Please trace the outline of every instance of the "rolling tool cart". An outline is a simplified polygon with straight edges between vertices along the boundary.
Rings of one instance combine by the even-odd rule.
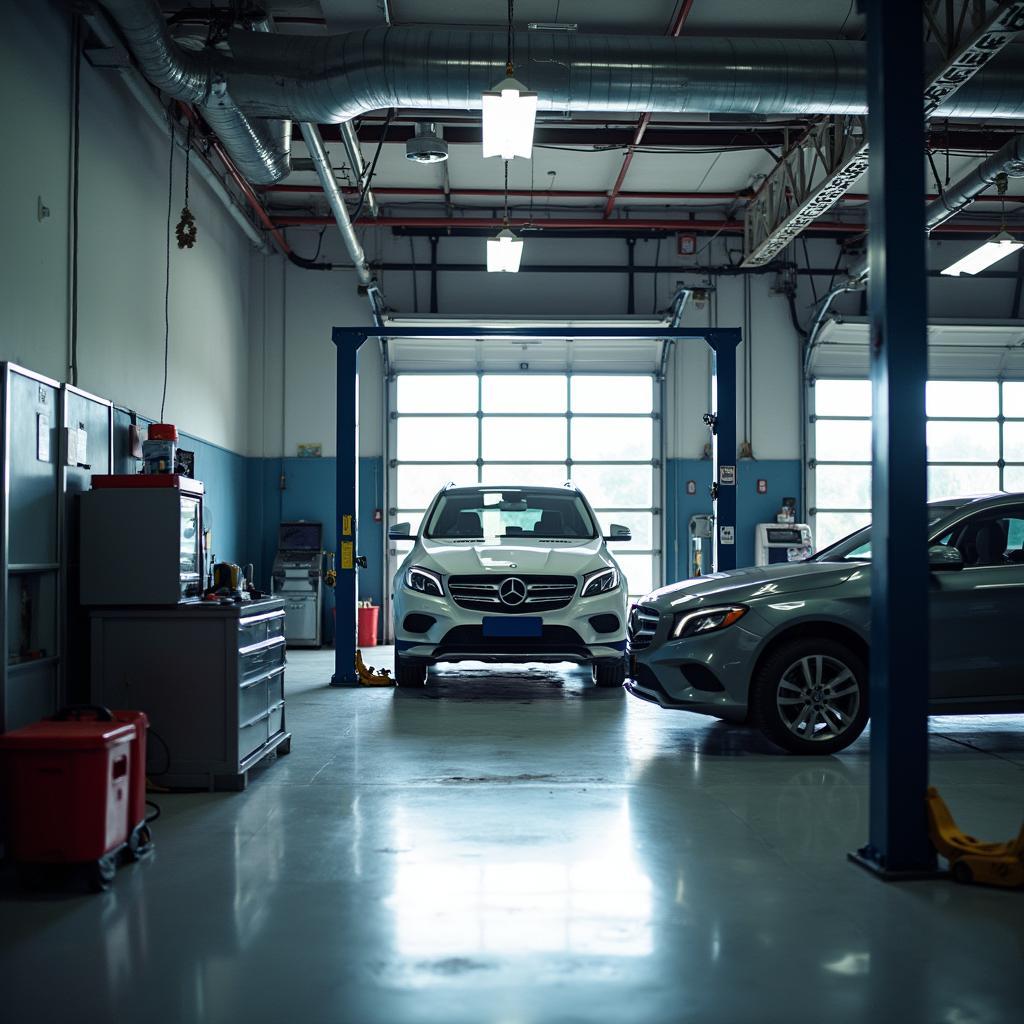
[[[144,811],[144,767],[137,783],[132,772],[143,761],[145,718],[140,712],[121,712],[116,715],[103,707],[70,707],[52,719],[40,721],[0,736],[9,811],[9,852],[29,882],[48,864],[84,867],[91,887],[96,891],[109,889],[122,853],[135,858],[150,847]]]

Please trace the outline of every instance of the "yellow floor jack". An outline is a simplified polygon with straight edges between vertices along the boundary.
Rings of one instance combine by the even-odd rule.
[[[938,853],[948,860],[953,878],[960,883],[977,883],[1011,888],[1024,886],[1024,824],[1016,839],[1005,842],[984,843],[959,830],[947,806],[935,787],[929,787],[927,793],[927,806],[930,838]]]
[[[362,659],[361,653],[357,650],[355,654],[355,665],[361,686],[372,686],[377,687],[394,685],[395,681],[392,677],[390,671],[386,669],[377,670],[372,667],[366,666]]]

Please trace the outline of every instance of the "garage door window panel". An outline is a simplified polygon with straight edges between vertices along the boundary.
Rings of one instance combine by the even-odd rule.
[[[397,484],[394,497],[395,507],[407,509],[424,509],[439,490],[449,482],[453,482],[459,486],[477,483],[477,468],[475,464],[439,464],[419,465],[401,464],[397,467],[396,476]]]
[[[511,416],[485,416],[482,425],[482,458],[486,461],[522,461],[527,462],[565,460],[567,452],[566,422],[564,417],[558,416],[515,417]]]
[[[574,460],[588,461],[605,460],[651,460],[653,453],[653,437],[652,422],[650,418],[618,417],[614,418],[585,416],[572,418],[571,435],[571,453]]]
[[[570,399],[570,408],[573,413],[653,413],[653,379],[648,376],[624,376],[578,375],[571,378]]]
[[[929,462],[996,462],[999,458],[999,425],[996,421],[972,422],[941,420],[930,420],[927,425],[927,446]]]
[[[475,461],[478,456],[477,418],[469,416],[454,417],[438,416],[402,416],[398,418],[396,454],[399,462],[412,461],[437,462],[442,460],[455,462]]]
[[[633,465],[573,464],[572,477],[594,507],[611,508],[650,508],[653,498],[652,466],[644,464]]]
[[[533,375],[529,376],[494,374],[484,374],[481,380],[481,408],[484,413],[565,413],[567,409],[568,393],[568,381],[564,375]]]
[[[403,374],[397,378],[396,389],[398,407],[404,414],[425,413],[475,413],[478,403],[478,381],[475,375],[415,374]]]

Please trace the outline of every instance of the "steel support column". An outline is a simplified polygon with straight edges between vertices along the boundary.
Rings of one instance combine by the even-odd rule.
[[[923,157],[925,129],[919,91],[924,69],[919,33],[920,6],[863,0],[867,12],[869,105],[868,138],[871,151],[869,260],[870,264],[871,369],[873,400],[872,479],[872,566],[870,684],[871,720],[870,821],[868,843],[850,858],[888,879],[919,877],[934,871],[936,860],[928,838],[925,800],[928,777],[927,706],[929,683],[929,576],[927,551],[925,397],[927,373],[927,311]]]
[[[709,329],[705,336],[712,351],[712,411],[714,426],[712,436],[712,490],[714,497],[715,536],[713,549],[714,571],[722,571],[737,568],[736,549],[737,506],[736,465],[737,441],[736,417],[737,413],[737,347],[741,339],[740,329]]]
[[[337,578],[335,589],[335,671],[331,681],[332,686],[358,686],[358,676],[355,668],[357,607],[358,592],[357,581],[358,449],[358,351],[368,336],[366,332],[334,328],[332,336],[336,348],[337,374],[336,446],[336,524],[335,537],[338,547]]]

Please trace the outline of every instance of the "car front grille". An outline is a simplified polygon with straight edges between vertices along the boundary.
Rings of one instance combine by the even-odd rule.
[[[654,609],[640,605],[634,605],[630,611],[628,623],[628,650],[635,651],[648,647],[652,642],[657,631],[659,620],[659,613]]]
[[[576,595],[577,579],[571,576],[527,575],[512,574],[502,575],[487,574],[454,576],[448,578],[447,585],[453,601],[462,608],[505,614],[535,614],[566,607]],[[516,581],[518,587],[509,582]]]

